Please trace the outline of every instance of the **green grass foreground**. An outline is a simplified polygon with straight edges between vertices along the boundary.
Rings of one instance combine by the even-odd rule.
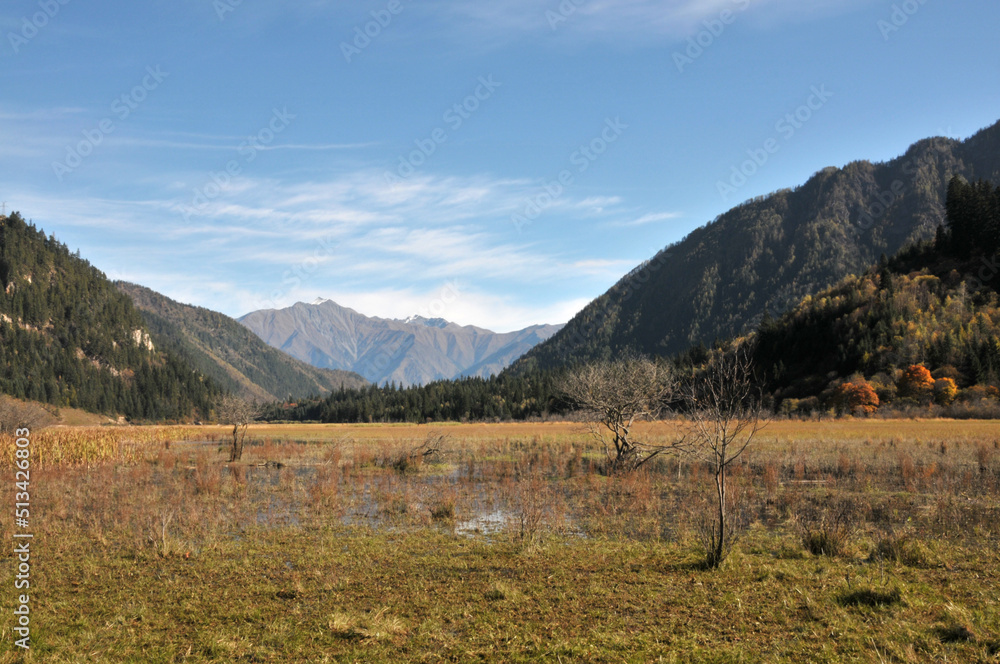
[[[42,662],[291,662],[360,661],[831,662],[993,662],[1000,643],[983,637],[1000,634],[997,600],[1000,557],[951,548],[941,552],[951,563],[929,568],[868,565],[801,554],[793,542],[752,535],[718,575],[701,569],[697,552],[675,545],[633,544],[565,538],[526,548],[507,543],[489,543],[430,531],[396,535],[359,529],[304,529],[256,531],[190,558],[123,555],[82,540],[58,547],[41,542],[32,659]],[[4,635],[4,661],[15,661],[9,633]],[[865,595],[880,592],[891,599],[887,603],[869,601]]]

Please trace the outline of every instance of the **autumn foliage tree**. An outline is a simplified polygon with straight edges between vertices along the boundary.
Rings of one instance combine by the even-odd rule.
[[[946,377],[935,380],[933,388],[935,402],[943,406],[947,406],[954,402],[958,394],[958,390],[956,382],[953,379]]]
[[[841,412],[869,415],[875,412],[881,403],[873,386],[866,380],[844,382],[835,389],[833,398],[836,408]]]
[[[906,369],[898,382],[899,396],[907,398],[911,398],[920,401],[928,401],[933,393],[935,382],[929,370],[924,365],[912,365]]]

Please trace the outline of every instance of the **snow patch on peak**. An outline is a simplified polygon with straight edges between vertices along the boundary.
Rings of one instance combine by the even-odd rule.
[[[422,326],[430,327],[443,328],[449,325],[450,323],[444,319],[440,318],[433,318],[431,319],[425,318],[419,315],[414,315],[408,317],[402,321],[405,324],[424,325]]]

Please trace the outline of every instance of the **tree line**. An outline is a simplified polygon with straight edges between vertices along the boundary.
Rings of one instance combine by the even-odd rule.
[[[400,387],[393,383],[383,386],[372,385],[361,388],[341,388],[324,397],[315,396],[299,401],[273,405],[266,410],[265,419],[300,420],[327,422],[376,423],[398,422],[522,420],[566,413],[571,408],[559,390],[563,371],[533,371],[516,375],[505,373],[487,378],[475,377],[438,381],[421,386]]]

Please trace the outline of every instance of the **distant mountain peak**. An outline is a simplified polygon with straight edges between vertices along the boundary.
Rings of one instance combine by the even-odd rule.
[[[459,378],[465,376],[487,376],[498,373],[535,345],[558,331],[562,326],[552,325],[532,326],[520,331],[497,333],[472,326],[461,326],[442,319],[412,315],[404,319],[369,317],[350,309],[334,305],[315,308],[302,304],[281,310],[252,312],[240,318],[240,322],[268,344],[316,367],[355,371],[376,385],[391,382],[404,385],[425,384],[435,380]],[[320,299],[319,303],[331,302]]]
[[[328,302],[332,302],[334,301],[326,298],[318,297],[309,304],[314,305],[320,305],[324,304]]]

